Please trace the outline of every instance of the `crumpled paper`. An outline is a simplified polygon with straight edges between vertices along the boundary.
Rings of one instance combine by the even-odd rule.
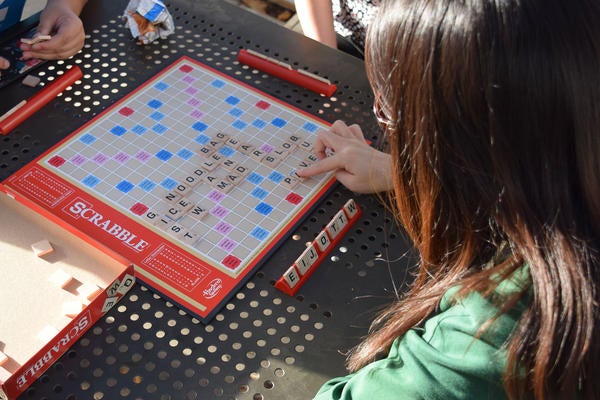
[[[141,45],[151,43],[159,39],[164,39],[174,32],[175,29],[173,19],[166,7],[160,0],[131,0],[124,11],[123,18],[133,37],[137,39],[137,43]]]

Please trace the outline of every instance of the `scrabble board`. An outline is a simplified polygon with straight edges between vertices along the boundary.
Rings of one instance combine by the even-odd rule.
[[[328,174],[304,180],[295,174],[296,168],[316,162],[311,147],[317,132],[330,124],[187,57],[182,57],[37,159],[3,182],[5,191],[81,234],[84,240],[97,241],[134,263],[138,279],[204,320],[211,318],[282,241],[335,182],[335,178]]]

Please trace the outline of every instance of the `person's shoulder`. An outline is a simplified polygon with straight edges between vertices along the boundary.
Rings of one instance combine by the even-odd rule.
[[[428,322],[433,323],[449,324],[453,321],[462,321],[463,329],[471,331],[477,335],[481,334],[480,327],[485,326],[483,336],[488,339],[492,338],[499,347],[508,337],[531,302],[531,279],[528,266],[524,265],[507,275],[498,275],[491,278],[496,286],[492,293],[487,295],[474,291],[465,294],[461,292],[461,287],[457,286],[450,288],[441,299],[438,311]]]

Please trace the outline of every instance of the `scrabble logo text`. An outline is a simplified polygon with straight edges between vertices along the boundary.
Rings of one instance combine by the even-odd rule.
[[[119,240],[125,245],[137,252],[141,252],[147,247],[149,243],[141,238],[137,235],[131,232],[94,209],[93,206],[80,199],[76,199],[75,201],[65,208],[65,211],[74,218],[77,219],[81,218],[94,226]]]

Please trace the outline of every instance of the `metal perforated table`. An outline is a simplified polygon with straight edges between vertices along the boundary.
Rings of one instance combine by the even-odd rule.
[[[414,261],[409,245],[402,236],[390,213],[376,196],[356,195],[337,185],[259,270],[208,324],[204,324],[161,297],[139,284],[22,395],[20,399],[309,399],[326,379],[345,373],[343,354],[365,335],[375,312],[406,287]],[[83,79],[8,135],[0,138],[0,178],[4,179],[182,55],[189,56],[330,122],[339,119],[358,123],[374,142],[378,141],[379,131],[371,111],[372,97],[361,60],[326,47],[222,0],[174,0],[166,3],[176,23],[176,33],[165,40],[143,47],[136,45],[120,17],[126,5],[124,0],[89,2],[83,17],[88,35],[83,51],[69,60],[46,63],[36,74],[47,82],[73,64],[79,65],[85,74]],[[294,298],[288,297],[272,285],[349,198],[354,198],[363,210],[362,216]],[[321,96],[239,64],[235,56],[241,48],[253,49],[329,79],[339,86],[332,98]],[[31,89],[15,84],[4,89],[0,101],[0,114],[16,102],[31,95]]]

